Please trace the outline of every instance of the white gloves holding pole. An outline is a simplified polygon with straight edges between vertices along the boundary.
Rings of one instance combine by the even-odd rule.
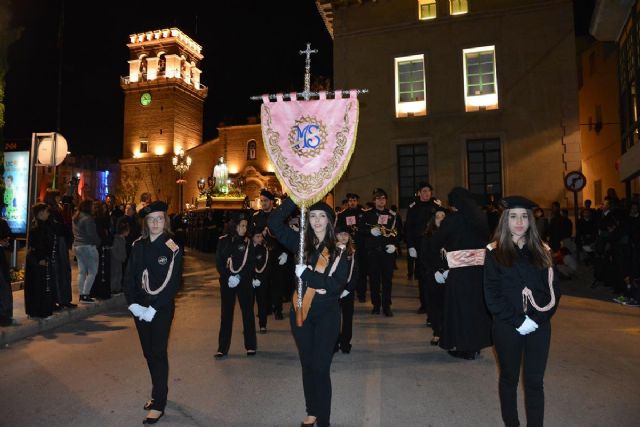
[[[526,316],[524,321],[520,327],[516,328],[517,331],[522,335],[526,335],[530,333],[535,331],[538,327],[538,324],[527,316]]]
[[[417,258],[417,251],[414,247],[410,247],[409,249],[408,247],[408,252],[410,257],[413,258]]]

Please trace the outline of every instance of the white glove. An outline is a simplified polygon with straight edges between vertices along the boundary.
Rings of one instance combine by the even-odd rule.
[[[306,269],[307,271],[308,267],[306,265],[302,264],[297,264],[295,267],[295,273],[297,277],[301,277],[301,276]]]
[[[134,316],[135,317],[140,317],[145,310],[145,307],[144,307],[139,304],[136,303],[129,305],[128,309]]]
[[[286,252],[284,252],[278,257],[279,263],[279,265],[283,265],[287,262],[288,256]]]
[[[340,296],[340,300],[341,299],[349,295],[350,292],[347,290],[343,290],[343,291]]]
[[[435,279],[438,284],[443,284],[446,282],[446,278],[442,272],[438,271],[436,271],[434,275]]]
[[[156,311],[152,306],[148,306],[144,311],[141,316],[140,319],[145,321],[150,322],[152,321],[156,313]]]
[[[448,276],[449,270],[445,270],[442,274],[445,280],[449,277]]]
[[[527,316],[526,316],[525,320],[520,327],[515,329],[522,335],[526,335],[530,333],[535,331],[538,327],[538,324]]]
[[[389,254],[395,253],[396,249],[395,245],[389,244],[384,248],[386,248],[385,251]]]
[[[228,286],[231,288],[235,288],[240,282],[240,277],[237,273],[236,275],[230,276],[228,280]]]
[[[370,232],[373,236],[377,237],[381,235],[381,233],[380,229],[376,227],[372,227]]]
[[[258,279],[253,279],[252,282],[253,287],[256,288],[260,286],[261,285],[261,281]]]
[[[409,256],[412,258],[417,258],[417,252],[415,248],[411,247],[408,250]]]
[[[441,206],[442,206],[442,202],[438,199],[433,199],[433,201],[436,205]]]

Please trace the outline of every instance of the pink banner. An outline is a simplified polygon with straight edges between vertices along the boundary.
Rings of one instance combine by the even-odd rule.
[[[342,99],[342,91],[336,91],[336,99],[326,99],[326,94],[321,91],[319,100],[297,101],[294,94],[293,101],[282,101],[282,95],[278,95],[276,102],[270,102],[265,95],[262,107],[262,130],[265,147],[280,182],[287,187],[290,196],[296,204],[308,206],[322,199],[336,184],[346,169],[355,147],[358,119],[358,102],[355,91],[350,92],[350,97]]]

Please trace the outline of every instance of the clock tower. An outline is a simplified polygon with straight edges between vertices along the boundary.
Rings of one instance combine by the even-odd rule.
[[[202,144],[203,106],[208,90],[201,82],[202,47],[177,28],[170,28],[129,35],[129,75],[121,78],[121,87],[124,92],[124,125],[121,188],[128,194],[119,194],[121,199],[138,202],[141,193],[151,193],[153,199],[167,200],[172,206],[171,211],[179,210],[175,204],[177,191],[175,183],[175,175],[171,162],[172,156],[182,150],[186,151]]]

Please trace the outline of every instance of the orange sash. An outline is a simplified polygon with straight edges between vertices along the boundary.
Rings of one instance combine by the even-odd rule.
[[[302,303],[302,307],[297,307],[298,294],[297,289],[294,293],[292,301],[296,315],[296,326],[301,327],[306,319],[310,309],[312,301],[315,295],[315,289],[307,287],[306,291],[304,293]],[[330,257],[329,250],[325,247],[317,260],[314,271],[321,273],[324,273],[329,263]]]

